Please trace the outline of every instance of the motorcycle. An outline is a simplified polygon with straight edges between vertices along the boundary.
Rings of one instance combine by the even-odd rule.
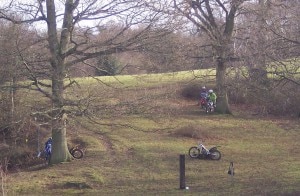
[[[206,97],[201,97],[199,101],[199,104],[203,110],[204,108],[205,110],[207,103]]]
[[[206,114],[207,113],[215,112],[214,111],[215,107],[212,101],[207,101],[205,107]]]
[[[76,159],[81,159],[83,156],[83,151],[81,149],[80,150],[78,146],[76,146],[71,148],[70,147],[69,151],[72,156]]]
[[[209,149],[206,148],[202,143],[203,142],[199,142],[198,146],[194,146],[189,149],[189,156],[192,158],[207,159],[216,160],[220,160],[221,158],[221,152],[217,150],[217,147],[219,147],[219,146],[215,146]]]
[[[207,99],[207,97],[201,97],[198,103],[198,106],[199,104],[201,108],[205,110],[206,113],[210,113],[214,112],[215,108],[215,106],[213,102]]]

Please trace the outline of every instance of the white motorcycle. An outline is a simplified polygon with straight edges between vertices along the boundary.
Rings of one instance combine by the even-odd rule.
[[[216,148],[220,146],[215,146],[208,149],[201,143],[203,142],[199,142],[198,146],[194,146],[189,149],[189,156],[192,158],[207,159],[216,160],[220,160],[221,158],[221,152],[217,150],[218,149]]]

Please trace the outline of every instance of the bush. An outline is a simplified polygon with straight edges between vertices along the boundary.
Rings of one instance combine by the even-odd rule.
[[[295,84],[289,84],[284,86],[273,89],[269,92],[269,96],[267,100],[267,106],[268,110],[271,114],[280,115],[298,116],[299,115],[300,107],[299,102],[300,104],[300,87]]]
[[[97,76],[112,76],[118,74],[119,68],[120,66],[116,58],[112,56],[106,55],[101,57],[98,60],[98,64],[95,72]]]
[[[214,89],[211,87],[207,86],[203,84],[189,84],[184,86],[183,87],[181,90],[180,94],[183,98],[193,100],[198,100],[200,96],[200,92],[203,86],[206,86],[207,91],[209,89]]]
[[[194,85],[188,85],[184,87],[183,88],[181,91],[181,96],[187,99],[191,99],[195,100],[195,99],[199,98],[199,93],[201,88],[198,87],[200,86]]]
[[[285,115],[289,115],[295,116],[299,115],[300,107],[299,102],[300,104],[300,89],[298,84],[292,83],[285,83],[282,85],[276,81],[269,80],[266,85],[255,83],[250,82],[245,80],[240,80],[238,81],[232,81],[228,89],[228,94],[230,103],[239,104],[245,104],[254,107],[256,111],[256,114],[260,114]]]

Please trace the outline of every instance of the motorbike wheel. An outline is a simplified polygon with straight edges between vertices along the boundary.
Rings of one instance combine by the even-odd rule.
[[[71,149],[70,152],[72,156],[76,159],[81,159],[83,156],[83,151],[77,148],[73,149]]]
[[[209,106],[207,106],[206,109],[206,113],[212,113],[214,111],[213,108],[212,108]]]
[[[212,150],[214,151],[211,151],[209,155],[210,159],[215,160],[220,160],[221,159],[221,155],[220,151],[216,150]]]
[[[200,155],[200,150],[196,147],[191,147],[189,150],[189,156],[192,158],[198,158]]]
[[[209,113],[209,106],[207,105],[206,104],[205,109],[206,113]]]

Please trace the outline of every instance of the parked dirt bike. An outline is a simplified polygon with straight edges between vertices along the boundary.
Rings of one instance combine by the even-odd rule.
[[[81,159],[82,158],[84,154],[82,150],[77,146],[70,148],[69,151],[72,156],[76,159]]]
[[[191,158],[208,159],[215,160],[219,160],[221,159],[221,155],[220,151],[216,150],[218,149],[216,148],[220,146],[215,146],[209,149],[207,149],[201,142],[197,145],[199,146],[194,146],[189,149],[189,155]]]

